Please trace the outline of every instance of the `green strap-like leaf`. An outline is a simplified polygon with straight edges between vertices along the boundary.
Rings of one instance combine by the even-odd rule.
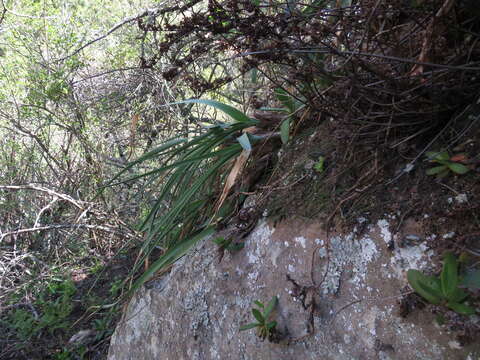
[[[441,275],[440,274],[442,292],[445,298],[449,299],[453,294],[457,288],[458,284],[458,264],[455,256],[451,253],[447,253],[444,258],[444,263]]]
[[[440,287],[440,281],[434,277],[430,277],[426,276],[417,270],[411,269],[407,273],[407,278],[410,284],[415,291],[424,298],[431,303],[438,305],[442,299],[442,295]]]
[[[106,187],[119,184],[117,183],[113,184],[113,181],[119,177],[134,166],[147,160],[160,156],[160,154],[167,152],[172,152],[171,147],[172,148],[179,144],[188,141],[184,138],[174,138],[163,143],[163,144],[156,148],[143,155],[137,159],[129,163],[106,184],[102,186],[102,189]]]
[[[263,309],[264,308],[264,304],[257,300],[255,300],[254,303],[258,306]]]
[[[278,299],[277,296],[273,296],[269,303],[268,304],[264,312],[263,317],[267,320],[271,313],[278,303]]]
[[[240,331],[243,331],[251,329],[262,325],[259,323],[249,323],[251,324],[244,325],[239,328]]]
[[[240,122],[249,122],[253,123],[254,121],[242,112],[236,109],[231,106],[214,100],[198,99],[191,99],[182,101],[168,104],[166,105],[185,104],[191,103],[204,104],[213,107],[222,111],[226,114],[230,116],[234,120]]]
[[[171,248],[163,255],[150,266],[148,270],[143,273],[137,280],[132,287],[128,293],[132,293],[152,277],[155,273],[163,268],[172,264],[185,255],[188,251],[191,248],[199,241],[206,237],[211,235],[215,232],[215,228],[211,226],[205,229],[196,235],[177,244]]]
[[[274,91],[277,98],[289,111],[291,113],[295,112],[296,108],[296,106],[294,100],[284,89],[280,88],[276,88]]]
[[[290,118],[286,118],[282,123],[280,127],[280,134],[282,143],[285,144],[289,141],[290,133]]]
[[[459,303],[451,302],[450,302],[446,304],[448,305],[447,306],[456,312],[460,314],[467,315],[471,315],[475,314],[475,309],[467,305]]]
[[[253,310],[252,308],[252,313],[256,319],[256,320],[262,324],[266,323],[264,318],[260,312],[259,310],[254,308]]]

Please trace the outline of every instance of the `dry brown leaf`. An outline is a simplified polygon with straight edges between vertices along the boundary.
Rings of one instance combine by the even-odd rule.
[[[228,195],[229,192],[234,184],[236,180],[242,172],[250,155],[251,150],[246,150],[244,149],[241,154],[237,157],[236,161],[229,174],[225,183],[222,193],[217,201],[217,204],[215,208],[215,213],[217,213],[220,208]]]
[[[260,130],[255,126],[250,127],[246,128],[241,132],[245,133],[254,134],[258,132]]]

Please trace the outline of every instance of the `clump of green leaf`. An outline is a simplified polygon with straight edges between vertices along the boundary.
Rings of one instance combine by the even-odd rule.
[[[461,155],[452,156],[446,151],[441,152],[427,152],[426,155],[430,161],[440,165],[431,168],[426,171],[426,175],[435,175],[439,178],[442,178],[446,176],[451,172],[461,175],[466,174],[469,170],[469,168],[463,164],[458,161],[465,157]]]
[[[46,288],[39,293],[38,298],[28,310],[23,308],[17,308],[10,314],[9,319],[6,325],[14,330],[20,339],[25,340],[35,337],[40,337],[43,331],[48,331],[51,335],[58,329],[65,329],[71,325],[68,318],[73,310],[73,297],[76,291],[75,284],[69,279],[56,281],[47,284]],[[38,309],[38,314],[30,309]]]
[[[278,322],[269,320],[271,314],[274,309],[278,304],[278,300],[277,296],[273,296],[269,303],[265,306],[262,302],[258,301],[253,302],[261,309],[252,308],[252,313],[256,320],[256,322],[253,322],[240,327],[240,331],[243,331],[255,328],[257,328],[257,334],[263,341],[266,337],[269,341],[273,341],[275,339],[277,332],[276,327]]]
[[[458,262],[456,257],[451,253],[447,253],[444,258],[444,265],[440,277],[431,276],[427,276],[417,270],[411,269],[407,271],[407,279],[414,290],[427,301],[435,305],[442,305],[446,306],[460,314],[469,315],[475,314],[475,309],[469,306],[465,303],[469,295],[458,286],[462,284],[458,271]]]
[[[244,243],[240,243],[234,242],[232,238],[217,237],[212,240],[214,243],[218,245],[221,249],[230,251],[231,252],[235,252],[240,250],[244,248]]]
[[[217,194],[211,189],[227,180],[229,165],[244,151],[251,151],[253,139],[247,133],[242,133],[243,129],[256,125],[257,121],[229,105],[214,100],[192,99],[168,105],[184,105],[203,104],[221,111],[234,121],[228,123],[217,121],[200,135],[187,138],[172,138],[129,164],[111,180],[113,181],[138,165],[141,169],[145,164],[155,163],[154,168],[121,181],[119,183],[133,181],[144,177],[148,178],[147,187],[159,190],[158,195],[139,229],[146,232],[146,239],[142,248],[142,256],[131,273],[138,270],[148,255],[156,246],[160,246],[164,251],[163,255],[152,264],[137,280],[130,289],[130,293],[140,286],[157,272],[172,264],[187,253],[197,242],[213,234],[215,230],[212,221],[216,211],[213,200]],[[141,190],[147,192],[148,188]]]

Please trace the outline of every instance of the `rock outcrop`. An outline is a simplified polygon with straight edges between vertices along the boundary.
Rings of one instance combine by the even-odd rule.
[[[327,245],[326,235],[318,223],[300,220],[290,220],[274,226],[263,219],[246,239],[244,249],[233,254],[226,252],[220,262],[216,244],[207,240],[176,264],[168,275],[148,283],[132,299],[123,319],[118,325],[112,339],[109,354],[109,360],[143,359],[188,360],[231,359],[274,360],[303,359],[479,359],[479,347],[462,348],[456,341],[453,334],[435,324],[434,317],[429,311],[417,310],[405,318],[400,316],[398,302],[406,283],[405,275],[408,268],[424,269],[430,266],[429,253],[422,240],[424,236],[419,225],[407,219],[402,227],[403,232],[392,236],[388,217],[375,224],[366,226],[359,220],[358,230],[349,234],[332,234]],[[260,340],[253,329],[239,333],[239,327],[254,320],[251,311],[254,299],[267,303],[275,294],[280,301],[273,315],[284,338],[279,344]],[[328,262],[328,273],[323,279]]]

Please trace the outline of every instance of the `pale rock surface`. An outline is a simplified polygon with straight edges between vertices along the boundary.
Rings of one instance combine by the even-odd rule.
[[[187,360],[242,359],[246,360],[371,359],[461,359],[478,360],[480,355],[479,348],[458,348],[453,335],[435,325],[432,313],[418,310],[405,319],[398,315],[398,295],[406,283],[405,275],[408,268],[428,269],[430,255],[422,241],[390,250],[392,242],[399,243],[399,239],[392,237],[390,219],[386,218],[355,234],[331,234],[329,271],[319,290],[314,291],[318,307],[314,315],[315,333],[299,341],[288,344],[275,344],[260,340],[253,330],[239,332],[239,327],[254,320],[251,311],[254,299],[267,303],[275,294],[280,300],[274,316],[282,331],[291,339],[298,339],[308,332],[310,312],[302,306],[300,299],[292,297],[293,284],[287,280],[287,273],[300,285],[310,286],[312,253],[317,248],[313,273],[316,283],[322,279],[326,266],[326,235],[318,223],[300,220],[290,220],[274,226],[262,219],[247,238],[244,249],[232,255],[226,252],[220,263],[216,244],[206,240],[175,265],[171,273],[146,285],[131,300],[123,320],[118,325],[112,339],[108,359],[113,360],[142,359]],[[399,237],[409,234],[412,239],[422,239],[421,227],[407,219]],[[346,307],[357,299],[361,301]],[[364,219],[359,220],[360,229]]]

